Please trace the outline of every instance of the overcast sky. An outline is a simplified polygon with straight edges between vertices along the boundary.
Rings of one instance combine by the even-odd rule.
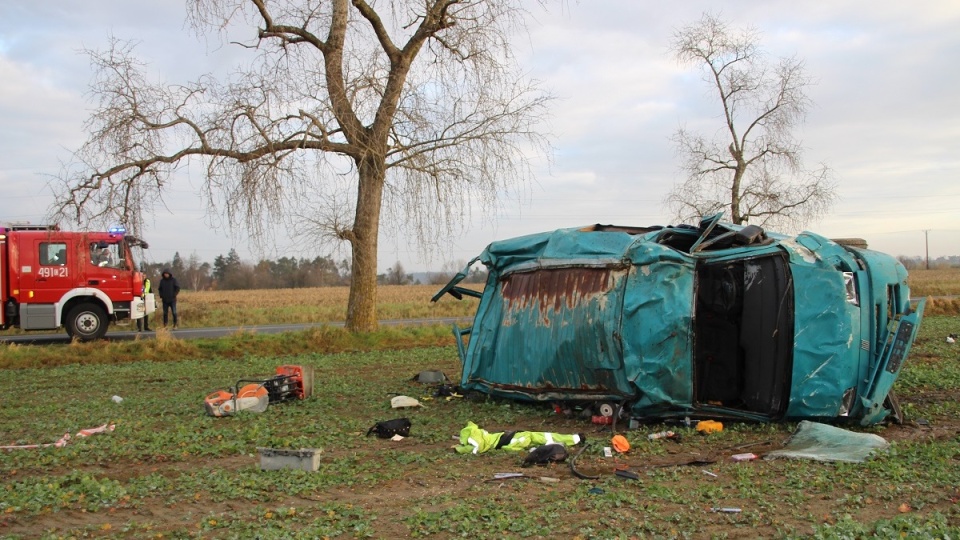
[[[650,225],[672,222],[660,201],[680,175],[670,137],[680,125],[716,127],[718,108],[695,70],[677,65],[667,50],[672,32],[699,19],[704,10],[713,10],[736,26],[754,26],[763,33],[762,44],[772,56],[797,56],[805,61],[808,74],[819,82],[807,92],[815,104],[798,134],[809,166],[825,163],[835,172],[839,199],[826,218],[806,228],[830,237],[863,237],[875,249],[895,255],[923,255],[927,237],[931,257],[960,253],[960,71],[953,62],[960,54],[960,1],[930,0],[919,4],[894,0],[865,1],[653,2],[634,0],[564,1],[534,14],[529,38],[517,43],[516,51],[533,77],[555,96],[550,127],[555,148],[552,167],[542,171],[521,200],[507,200],[493,220],[476,220],[467,233],[427,259],[401,235],[381,237],[380,270],[400,261],[408,272],[440,268],[445,261],[469,260],[493,240],[536,232],[595,223]],[[0,0],[0,221],[42,221],[52,201],[47,181],[86,139],[82,126],[92,107],[86,96],[91,74],[88,58],[80,50],[105,48],[108,36],[140,40],[137,54],[169,83],[185,82],[243,56],[242,49],[199,40],[186,30],[184,4],[172,0]],[[207,262],[235,247],[243,258],[324,255],[328,252],[304,251],[281,241],[264,252],[251,251],[243,233],[232,236],[208,217],[198,189],[201,177],[177,179],[166,201],[149,220],[150,259],[157,262],[194,253]]]

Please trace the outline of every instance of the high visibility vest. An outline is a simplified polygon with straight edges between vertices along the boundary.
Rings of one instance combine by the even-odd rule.
[[[151,283],[149,279],[145,277],[143,285],[143,294],[145,295],[150,293],[151,291]]]

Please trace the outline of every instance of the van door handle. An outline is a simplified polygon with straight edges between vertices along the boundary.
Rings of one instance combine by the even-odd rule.
[[[99,284],[99,280],[88,280],[87,284],[89,285],[93,285],[94,286]]]

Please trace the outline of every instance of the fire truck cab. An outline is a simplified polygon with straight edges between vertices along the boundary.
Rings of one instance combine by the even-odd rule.
[[[104,336],[111,322],[130,322],[156,311],[153,294],[143,294],[144,274],[137,270],[132,251],[134,247],[147,248],[146,242],[126,234],[122,228],[112,228],[105,232],[62,232],[57,226],[13,225],[0,228],[0,329],[15,327],[25,330],[52,330],[64,327],[70,337],[83,341],[95,340]]]

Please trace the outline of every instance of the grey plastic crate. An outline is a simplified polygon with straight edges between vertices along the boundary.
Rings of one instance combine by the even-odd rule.
[[[262,470],[298,469],[308,471],[314,471],[318,470],[320,455],[323,450],[316,448],[286,449],[258,448],[260,456],[260,465]]]

